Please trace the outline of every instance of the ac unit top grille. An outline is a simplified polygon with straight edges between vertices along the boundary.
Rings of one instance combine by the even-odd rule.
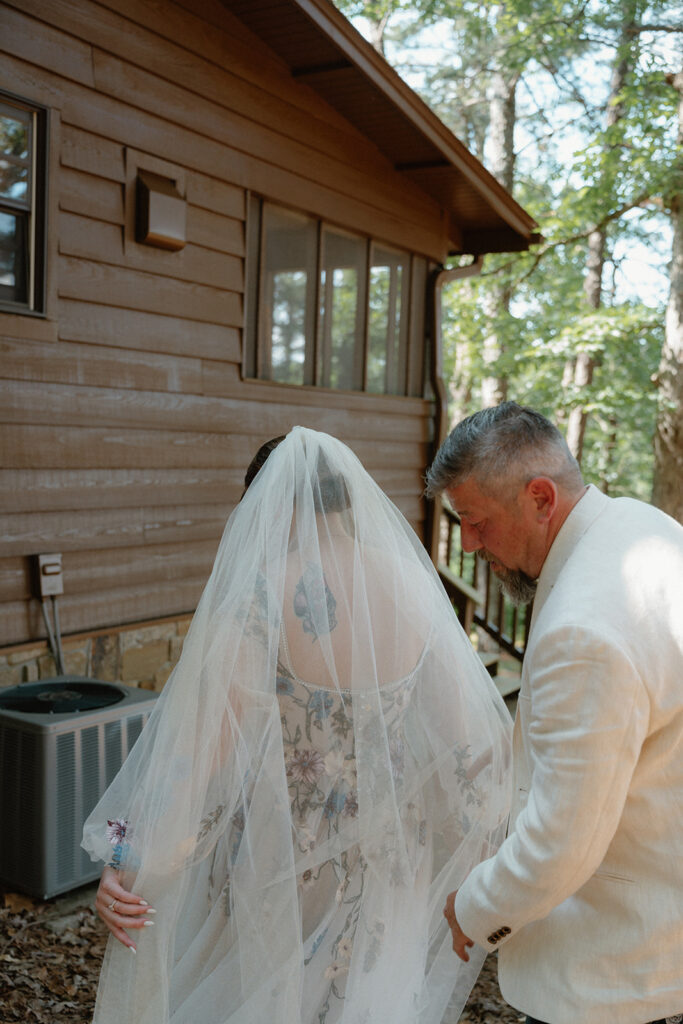
[[[98,681],[74,676],[43,682],[23,684],[0,692],[0,710],[10,710],[34,714],[70,714],[108,707],[121,701],[124,695],[119,689]]]

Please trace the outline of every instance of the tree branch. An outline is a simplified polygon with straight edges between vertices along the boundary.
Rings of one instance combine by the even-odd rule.
[[[594,225],[571,236],[559,239],[540,248],[534,253],[534,259],[530,267],[519,277],[515,279],[513,287],[517,287],[532,275],[545,255],[562,246],[568,245],[587,239],[593,232],[604,230],[608,224],[618,219],[631,210],[642,206],[651,198],[648,193],[644,193],[632,201],[623,205],[607,215]],[[494,276],[516,265],[517,260],[513,258],[490,272],[484,271],[480,274],[481,278]]]
[[[675,24],[666,25],[656,24],[646,24],[642,25],[635,25],[627,27],[625,31],[630,35],[635,35],[642,32],[654,32],[677,33],[683,33],[683,26]]]

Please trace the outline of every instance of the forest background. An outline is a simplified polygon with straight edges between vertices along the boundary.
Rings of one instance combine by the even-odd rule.
[[[664,0],[335,0],[336,4],[400,74],[537,221],[542,239],[527,252],[485,257],[482,273],[444,288],[442,325],[445,375],[449,385],[451,420],[508,398],[536,407],[560,423],[587,479],[607,493],[651,500],[683,523],[683,5]]]

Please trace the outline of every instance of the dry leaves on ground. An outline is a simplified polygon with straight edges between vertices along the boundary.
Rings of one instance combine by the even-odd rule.
[[[98,977],[106,940],[106,930],[94,913],[90,892],[79,905],[66,908],[63,900],[41,901],[13,893],[5,893],[0,910],[0,1024],[87,1024],[91,1022]]]
[[[108,933],[93,909],[95,888],[88,888],[46,902],[11,892],[0,893],[0,1024],[91,1024],[101,963]],[[489,955],[458,1024],[518,1024],[526,1018],[503,1001],[497,984],[495,955]]]
[[[459,1024],[519,1024],[526,1020],[526,1015],[511,1007],[502,999],[497,980],[497,958],[495,954],[490,954],[486,959],[478,979],[460,1019]]]

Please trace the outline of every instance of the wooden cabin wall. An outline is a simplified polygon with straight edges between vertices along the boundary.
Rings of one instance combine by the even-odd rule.
[[[241,379],[246,203],[248,190],[439,261],[446,253],[441,209],[394,172],[374,146],[326,106],[214,0],[160,3],[156,0],[61,0],[0,2],[0,89],[50,107],[47,315],[42,317],[0,313],[0,489],[3,518],[0,569],[0,647],[45,636],[38,602],[32,599],[31,556],[39,552],[62,552],[65,593],[59,604],[64,635],[192,611],[209,571],[226,518],[240,496],[245,466],[260,443],[298,423],[327,431],[348,442],[418,531],[423,530],[422,475],[431,444],[431,404],[425,400],[286,387]],[[176,254],[134,242],[133,186],[138,168],[178,175],[187,199],[187,246]]]

